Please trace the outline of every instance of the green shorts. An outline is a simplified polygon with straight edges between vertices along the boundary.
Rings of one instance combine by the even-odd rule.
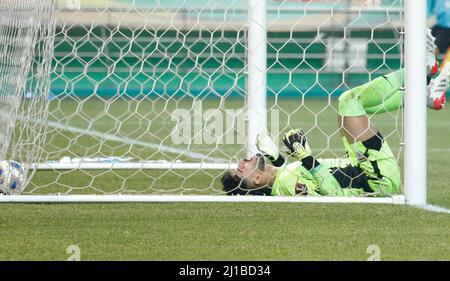
[[[350,144],[344,139],[344,145],[350,161],[352,165],[359,167],[366,175],[368,180],[368,183],[373,192],[378,195],[383,196],[398,194],[400,192],[401,180],[401,175],[400,168],[387,142],[384,140],[381,148],[379,151],[365,147],[362,142],[357,142],[353,144]]]

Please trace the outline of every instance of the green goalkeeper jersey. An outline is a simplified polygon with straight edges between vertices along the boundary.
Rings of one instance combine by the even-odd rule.
[[[271,195],[277,195],[292,196],[298,194],[306,194],[312,196],[328,195],[335,196],[357,196],[367,193],[378,196],[392,195],[400,192],[401,174],[397,161],[387,142],[383,139],[381,148],[366,147],[363,142],[359,141],[351,144],[343,136],[343,141],[346,152],[347,158],[328,160],[317,159],[320,165],[309,171],[303,167],[301,162],[297,161],[279,168],[272,189]],[[366,84],[357,87],[342,94],[339,98],[339,115],[345,117],[360,116],[378,114],[395,110],[401,107],[403,103],[404,92],[402,88],[404,73],[403,69],[387,75],[381,76]]]
[[[300,161],[296,161],[290,164],[286,164],[278,169],[277,174],[272,189],[271,195],[276,196],[290,196],[299,195],[320,196],[359,196],[364,194],[364,190],[359,188],[342,188],[340,184],[335,177],[331,174],[331,170],[336,167],[343,167],[348,165],[348,159],[320,159],[321,164],[315,168],[309,171],[304,167]]]
[[[360,196],[366,194],[373,196],[390,196],[400,192],[401,174],[400,169],[392,152],[387,142],[384,140],[380,150],[370,149],[364,146],[362,142],[358,142],[350,145],[343,137],[344,144],[348,157],[344,158],[328,159],[317,159],[320,165],[309,171],[302,165],[301,161],[296,161],[290,164],[286,164],[278,169],[272,189],[271,195],[280,196],[306,195],[313,196]]]

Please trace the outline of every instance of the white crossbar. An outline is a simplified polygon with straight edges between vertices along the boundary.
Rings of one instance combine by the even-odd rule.
[[[86,170],[90,169],[93,170],[97,169],[101,170],[120,169],[153,169],[158,170],[163,169],[196,170],[200,169],[219,170],[234,169],[238,165],[235,163],[193,163],[171,162],[123,162],[84,162],[73,163],[55,162],[39,163],[35,167],[39,170],[72,170],[77,169]]]

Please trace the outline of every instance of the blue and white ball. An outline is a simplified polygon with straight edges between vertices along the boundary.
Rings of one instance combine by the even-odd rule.
[[[25,172],[23,167],[20,163],[13,161],[8,160],[4,160],[0,162],[0,192],[8,195],[13,194],[18,194],[23,190],[25,182]]]

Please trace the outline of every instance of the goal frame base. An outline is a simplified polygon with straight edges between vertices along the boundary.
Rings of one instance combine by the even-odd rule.
[[[216,195],[0,195],[0,203],[190,203],[203,202],[216,203],[249,202],[294,203],[361,203],[406,205],[405,195],[398,195],[390,197],[334,197],[326,196],[322,197],[278,196],[238,196]]]

